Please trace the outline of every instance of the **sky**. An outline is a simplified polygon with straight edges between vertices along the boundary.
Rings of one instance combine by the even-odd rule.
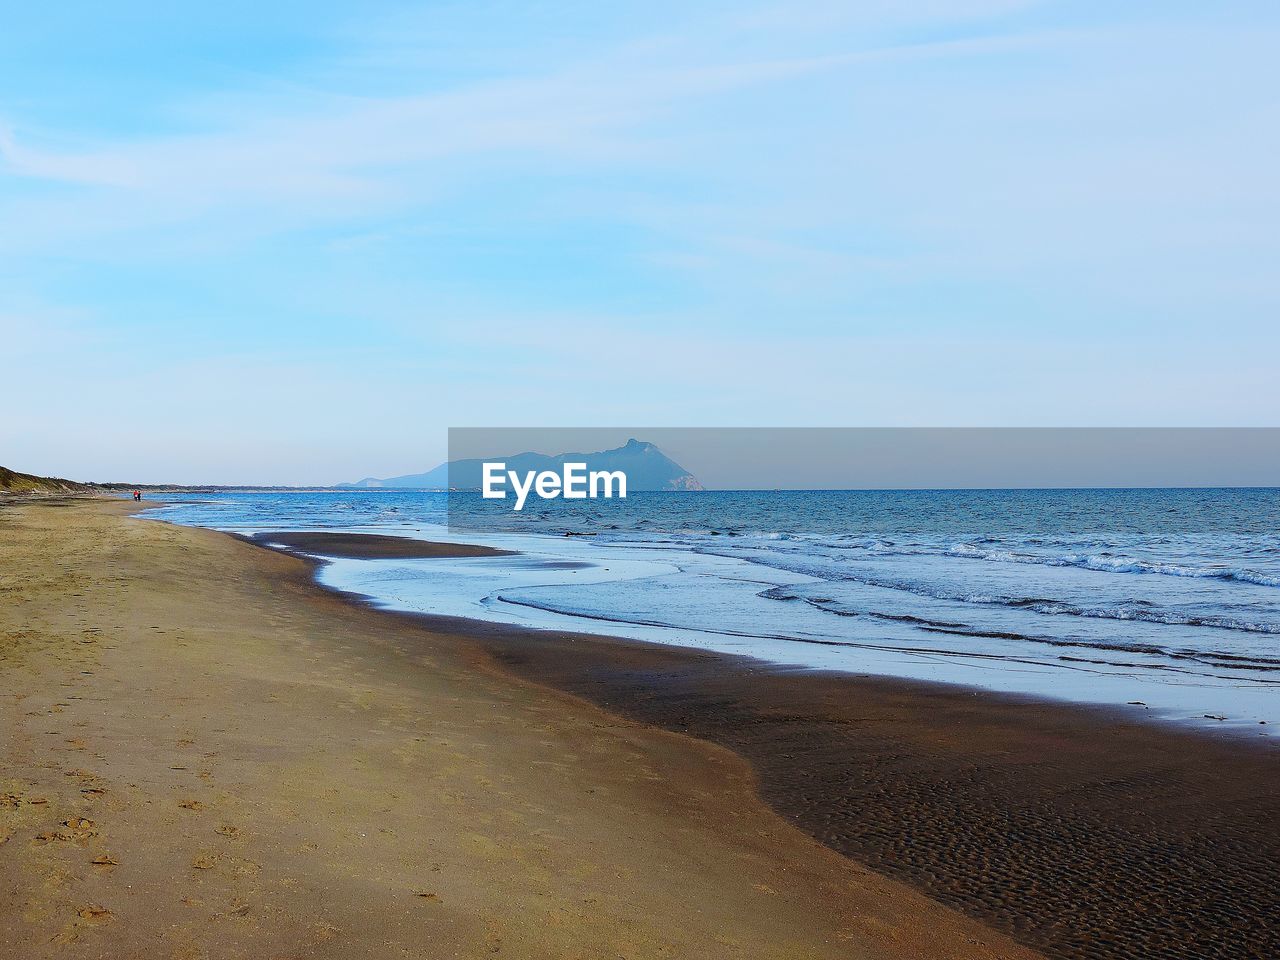
[[[1280,412],[1280,230],[1280,6],[1270,2],[1037,2],[1025,0],[622,2],[227,3],[9,5],[0,42],[0,465],[73,479],[314,485],[427,470],[445,458],[448,426],[1271,426]]]

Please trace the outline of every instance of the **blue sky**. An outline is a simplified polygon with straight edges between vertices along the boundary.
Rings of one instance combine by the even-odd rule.
[[[63,4],[7,10],[0,49],[0,359],[10,401],[0,424],[0,464],[75,478],[315,484],[420,471],[443,459],[448,425],[1275,425],[1278,416],[1280,209],[1280,8],[1271,3],[1063,3],[998,0],[743,3],[465,3]]]

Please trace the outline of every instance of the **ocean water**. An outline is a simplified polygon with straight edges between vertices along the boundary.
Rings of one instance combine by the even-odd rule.
[[[736,652],[789,666],[955,683],[1009,693],[1109,705],[1163,720],[1198,723],[1266,736],[1280,724],[1280,489],[1222,490],[794,491],[635,493],[623,501],[532,501],[521,514],[478,495],[388,491],[186,494],[170,497],[152,518],[242,532],[331,529],[487,544],[521,551],[517,557],[446,560],[334,560],[319,573],[323,583],[367,595],[381,606]]]

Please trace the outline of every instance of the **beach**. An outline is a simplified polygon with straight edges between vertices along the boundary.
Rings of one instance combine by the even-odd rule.
[[[455,618],[408,616],[438,631],[471,638],[511,672],[589,700],[618,715],[725,747],[752,763],[761,796],[781,815],[830,848],[987,923],[1056,958],[1273,956],[1280,953],[1274,880],[1280,868],[1280,747],[1240,725],[1192,726],[1154,715],[1141,702],[1106,709],[990,694],[961,686],[773,667],[753,658],[576,633],[558,633]],[[450,545],[368,535],[353,552],[350,534],[312,532],[305,534],[259,533],[256,540],[335,557],[391,558],[415,551],[438,558]]]
[[[1280,3],[391,3],[199,4],[171,13],[116,4],[8,4],[0,46],[0,208],[8,214],[0,318],[6,412],[0,427],[0,960],[1280,960],[1280,280],[1279,181],[1269,164],[1280,75]]]
[[[314,583],[314,562],[240,537],[129,517],[133,504],[73,499],[0,510],[4,714],[0,946],[11,956],[342,957],[1249,957],[1277,950],[1273,881],[1280,864],[1280,759],[1271,743],[1140,722],[1112,712],[983,694],[960,687],[781,669],[726,654],[376,610]],[[286,548],[364,556],[445,557],[458,546],[308,533]]]
[[[471,639],[360,606],[315,586],[308,562],[225,535],[130,518],[132,503],[68,499],[0,508],[4,730],[0,817],[0,951],[12,957],[917,957],[1028,957],[1036,955],[987,926],[815,842],[758,798],[753,768],[727,749],[620,717],[583,700],[515,677]]]

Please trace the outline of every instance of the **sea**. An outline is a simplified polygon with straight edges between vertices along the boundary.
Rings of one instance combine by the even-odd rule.
[[[489,545],[517,552],[505,557],[405,560],[330,559],[316,574],[322,584],[367,596],[378,607],[687,646],[742,655],[780,667],[939,682],[1011,695],[1107,706],[1155,721],[1202,725],[1251,736],[1273,736],[1280,724],[1280,489],[1200,489],[634,492],[624,500],[531,501],[521,513],[477,494],[386,490],[177,494],[152,498],[148,518],[250,534],[308,530],[350,531]]]

